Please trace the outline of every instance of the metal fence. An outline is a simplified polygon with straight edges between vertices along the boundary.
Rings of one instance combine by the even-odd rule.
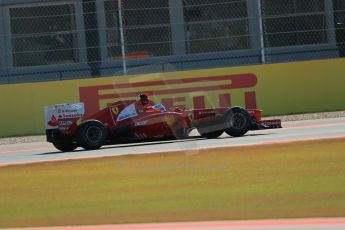
[[[162,71],[163,66],[168,64],[176,69],[188,69],[269,63],[329,58],[345,57],[345,0],[111,0],[49,1],[15,0],[9,1],[3,0],[0,7],[0,83],[23,81],[37,81],[89,77],[126,73],[145,65],[149,68],[139,68],[146,72]]]

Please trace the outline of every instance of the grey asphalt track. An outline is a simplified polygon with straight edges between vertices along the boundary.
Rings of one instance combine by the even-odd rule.
[[[286,122],[282,123],[284,128],[280,129],[253,131],[248,132],[245,136],[237,138],[230,137],[224,134],[219,138],[215,139],[205,139],[197,137],[197,132],[192,132],[192,138],[184,140],[176,140],[156,142],[150,142],[127,144],[105,146],[98,150],[90,151],[86,151],[80,148],[73,152],[63,153],[55,149],[50,143],[44,142],[40,142],[5,145],[0,145],[0,166],[16,164],[22,164],[49,161],[55,161],[73,159],[91,158],[132,154],[138,154],[162,152],[183,150],[187,154],[196,154],[201,149],[206,148],[240,146],[244,146],[262,144],[267,144],[298,141],[303,140],[309,140],[329,138],[338,138],[345,137],[345,117],[336,118]]]

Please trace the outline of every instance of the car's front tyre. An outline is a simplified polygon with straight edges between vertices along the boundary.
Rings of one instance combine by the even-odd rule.
[[[225,121],[226,127],[225,132],[229,135],[234,137],[238,137],[242,136],[248,132],[250,128],[251,124],[251,118],[249,114],[245,109],[238,107],[232,107],[225,115]]]

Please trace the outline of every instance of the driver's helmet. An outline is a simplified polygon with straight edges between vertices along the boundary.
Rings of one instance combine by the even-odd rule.
[[[140,95],[139,93],[139,98],[141,99],[139,99],[142,104],[148,104],[149,102],[147,94],[143,93],[141,93]]]

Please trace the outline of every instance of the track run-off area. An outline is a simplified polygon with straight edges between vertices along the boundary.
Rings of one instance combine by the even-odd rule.
[[[345,229],[345,218],[316,218],[314,219],[301,219],[279,220],[263,220],[241,221],[222,221],[200,222],[178,223],[145,224],[129,224],[115,225],[93,226],[48,227],[26,228],[23,230],[298,230],[341,230]],[[18,230],[23,228],[12,228],[6,230]]]
[[[219,138],[215,139],[206,139],[198,137],[197,132],[192,132],[190,139],[180,140],[173,140],[154,142],[148,142],[113,145],[105,146],[98,150],[90,151],[86,151],[80,148],[73,152],[69,152],[63,153],[55,149],[52,144],[45,142],[22,143],[16,144],[0,145],[0,167],[18,164],[27,164],[51,161],[59,161],[75,159],[95,158],[113,156],[133,154],[144,154],[175,151],[183,151],[187,154],[197,154],[198,150],[207,148],[230,147],[286,143],[299,141],[340,138],[345,137],[345,117],[333,118],[310,120],[283,122],[283,129],[252,131],[248,132],[245,136],[237,138],[230,137],[224,134]]]
[[[215,139],[206,139],[200,138],[196,132],[192,133],[191,139],[181,140],[175,140],[156,142],[148,142],[105,146],[99,150],[91,151],[86,151],[79,148],[73,152],[63,153],[55,149],[50,143],[40,142],[0,145],[0,168],[12,165],[22,165],[43,162],[51,162],[77,159],[96,158],[134,154],[144,154],[165,152],[182,151],[186,154],[196,154],[203,149],[210,149],[222,147],[235,147],[257,145],[266,145],[290,143],[302,141],[345,138],[345,117],[283,122],[283,129],[265,130],[248,132],[245,136],[237,138],[230,137],[224,134],[222,137]],[[263,229],[276,230],[280,229],[289,230],[296,229],[309,230],[313,229],[324,230],[336,230],[345,229],[345,218],[313,218],[309,219],[290,219],[235,221],[221,221],[199,222],[146,224],[123,224],[119,225],[85,226],[47,227],[33,228],[25,228],[28,230],[73,230],[85,229],[92,230],[98,229],[109,230],[170,230],[174,229],[191,230],[232,230],[236,229],[243,230],[265,230]]]

